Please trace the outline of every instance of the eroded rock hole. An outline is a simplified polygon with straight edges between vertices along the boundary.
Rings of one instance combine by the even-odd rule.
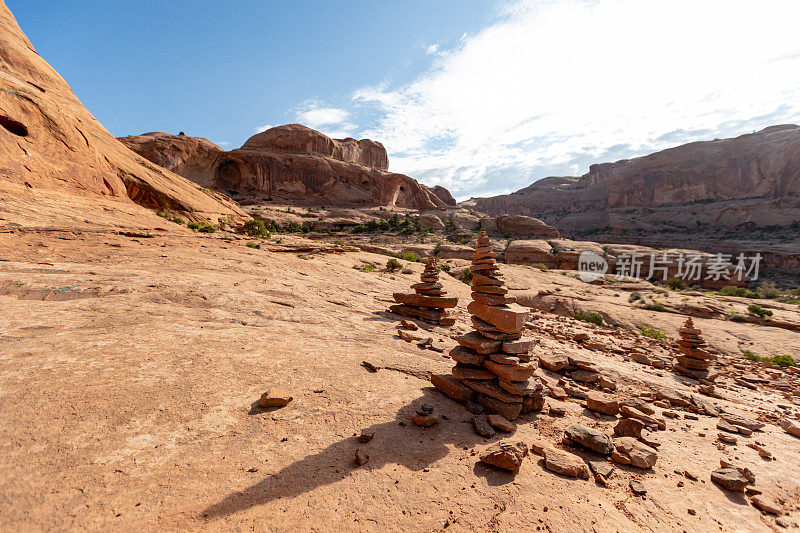
[[[217,182],[223,186],[231,187],[235,189],[241,182],[241,173],[238,165],[235,161],[229,160],[224,160],[219,166],[216,173]]]
[[[13,134],[19,136],[24,137],[28,135],[28,131],[26,127],[21,123],[4,115],[0,115],[0,125]]]

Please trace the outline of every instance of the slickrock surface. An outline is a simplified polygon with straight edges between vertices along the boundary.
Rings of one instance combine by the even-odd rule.
[[[671,344],[641,337],[633,328],[641,321],[655,322],[675,340],[685,316],[636,310],[612,293],[621,288],[589,286],[556,273],[515,265],[502,266],[509,294],[523,297],[530,286],[565,299],[578,295],[628,326],[600,327],[534,307],[520,341],[534,340],[529,356],[560,354],[567,360],[558,373],[539,367],[527,382],[509,382],[522,391],[543,383],[542,396],[563,389],[589,397],[599,393],[666,425],[666,430],[641,427],[639,443],[658,451],[651,470],[622,465],[583,447],[561,444],[564,431],[576,424],[596,429],[618,441],[613,429],[628,418],[588,410],[579,396],[542,400],[563,410],[564,417],[549,417],[550,407],[517,416],[513,434],[477,435],[472,423],[475,414],[430,385],[436,375],[469,398],[476,393],[452,375],[453,358],[396,339],[397,318],[385,312],[389,293],[400,292],[419,279],[424,265],[409,264],[412,274],[354,271],[362,262],[385,263],[385,257],[287,236],[262,242],[260,251],[243,246],[249,240],[221,232],[209,236],[150,228],[150,238],[66,229],[54,232],[16,231],[0,233],[0,388],[2,395],[0,498],[0,529],[341,530],[363,527],[396,530],[485,530],[528,531],[540,526],[555,531],[768,531],[800,521],[800,440],[783,429],[780,422],[800,419],[800,374],[736,356],[737,342],[753,342],[753,351],[796,349],[794,331],[695,317],[721,372],[711,390],[678,374],[632,361],[632,349],[673,355]],[[547,463],[538,455],[524,459],[515,475],[478,462],[481,452],[502,438],[546,446]],[[723,461],[754,475],[756,488],[782,509],[780,517],[762,511],[742,493],[740,498],[710,480]],[[456,306],[453,330],[421,323],[419,334],[457,347],[455,337],[475,330],[464,305]],[[279,409],[258,407],[259,396],[272,385],[285,389],[294,399]],[[738,433],[736,446],[716,442],[721,413],[729,424],[754,428],[751,436]],[[472,288],[443,273],[439,281],[449,295],[468,301]],[[425,404],[433,405],[440,422],[421,428],[411,420]],[[576,382],[569,377],[588,368],[599,374],[594,383]],[[605,484],[590,478],[589,461],[617,467],[601,469]],[[630,481],[640,480],[647,498],[633,497]],[[769,462],[746,444],[755,442],[774,456]],[[459,398],[474,409],[484,406]]]
[[[22,31],[4,2],[0,1],[0,227],[12,224],[25,226],[85,228],[103,226],[107,228],[153,226],[158,221],[151,209],[169,210],[196,221],[217,219],[228,215],[243,216],[243,212],[226,197],[206,190],[179,175],[158,167],[132,152],[112,136],[82,104],[62,77],[40,56]]]
[[[473,273],[473,301],[467,306],[474,330],[457,337],[458,346],[452,349],[449,356],[457,363],[452,372],[455,377],[475,392],[475,396],[465,399],[461,391],[454,391],[452,386],[441,377],[431,378],[435,387],[457,401],[475,400],[489,411],[511,421],[522,413],[528,413],[541,410],[543,403],[542,385],[535,379],[530,379],[536,369],[528,353],[533,345],[533,341],[521,341],[522,331],[529,317],[529,311],[503,295],[507,292],[494,260],[496,256],[484,231],[478,235],[477,245],[470,268]],[[490,302],[479,301],[480,295],[494,295],[497,299]],[[476,431],[483,434],[480,424],[475,423]]]
[[[452,309],[458,304],[458,297],[446,297],[446,292],[439,280],[439,270],[436,265],[434,257],[430,257],[421,276],[421,282],[413,285],[415,293],[393,293],[393,299],[400,305],[394,305],[389,308],[390,312],[404,316],[418,318],[427,322],[447,327],[455,324],[455,318],[448,314],[447,309]]]

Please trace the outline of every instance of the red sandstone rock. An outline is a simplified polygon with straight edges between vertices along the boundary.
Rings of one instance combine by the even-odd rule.
[[[473,301],[467,307],[468,311],[472,314],[491,324],[503,332],[512,333],[517,333],[521,331],[523,327],[530,317],[529,311],[525,308],[517,304],[512,304],[501,306],[492,306]]]
[[[448,204],[430,189],[405,175],[388,172],[388,160],[385,149],[380,143],[370,140],[332,139],[313,129],[297,124],[290,124],[269,129],[253,136],[239,149],[219,153],[212,159],[206,151],[197,151],[193,156],[186,154],[181,165],[174,166],[186,177],[194,181],[213,184],[217,189],[284,196],[290,198],[316,199],[333,204],[372,205],[387,205],[420,209],[446,209]],[[145,143],[137,135],[122,139],[129,147],[155,162],[172,162],[175,158],[174,148],[159,138]]]
[[[24,226],[44,226],[55,225],[81,227],[96,225],[138,227],[152,227],[163,223],[150,210],[167,210],[195,221],[208,220],[215,222],[222,216],[244,216],[243,212],[226,197],[208,191],[178,175],[154,165],[132,152],[112,136],[81,103],[64,80],[35,50],[4,3],[0,2],[0,142],[0,218]]]

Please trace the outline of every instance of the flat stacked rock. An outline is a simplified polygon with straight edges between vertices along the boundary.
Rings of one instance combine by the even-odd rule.
[[[413,285],[414,293],[394,293],[393,298],[398,304],[390,307],[390,312],[403,316],[418,318],[427,322],[444,326],[452,326],[456,319],[448,314],[447,309],[457,307],[458,297],[446,297],[446,292],[438,279],[439,271],[435,264],[434,258],[430,257],[421,276],[421,282]]]
[[[681,355],[676,356],[675,363],[673,367],[675,371],[686,376],[697,379],[706,379],[709,375],[709,367],[714,356],[703,349],[705,342],[701,336],[701,331],[695,328],[691,317],[688,317],[683,327],[678,331],[681,338],[678,342],[679,350]]]
[[[472,302],[468,306],[474,330],[457,338],[459,344],[449,354],[457,363],[452,371],[453,376],[432,376],[431,381],[435,387],[455,400],[469,402],[475,400],[490,412],[501,415],[511,421],[521,414],[541,410],[543,403],[543,386],[533,375],[536,365],[532,363],[529,353],[534,341],[521,340],[523,327],[530,317],[528,310],[516,304],[515,298],[508,296],[495,261],[496,256],[485,233],[481,232],[478,237],[478,243],[470,269],[473,274]]]

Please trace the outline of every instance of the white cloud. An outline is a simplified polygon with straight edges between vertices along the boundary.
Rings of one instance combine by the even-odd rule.
[[[425,46],[426,54],[431,55],[436,55],[439,49],[439,44],[435,43],[426,47]]]
[[[263,132],[274,127],[274,126],[270,124],[268,124],[261,126],[257,127],[254,131],[254,134],[262,133]]]
[[[355,126],[350,120],[350,113],[343,109],[325,106],[318,102],[313,101],[303,104],[296,114],[296,119],[298,123],[320,131],[332,138],[352,137]]]
[[[756,3],[749,0],[674,0],[665,4],[637,0],[545,1],[527,0],[507,5],[501,19],[477,33],[463,36],[457,47],[446,51],[438,45],[431,68],[403,87],[380,85],[355,90],[353,102],[378,114],[359,135],[381,141],[390,152],[391,170],[406,173],[429,183],[446,185],[459,199],[487,191],[514,190],[546,175],[586,173],[589,164],[642,154],[691,141],[744,133],[773,124],[800,121],[800,47],[795,24],[800,18],[800,3],[795,0],[767,0]],[[347,121],[348,113],[342,109],[318,108],[325,120]]]

